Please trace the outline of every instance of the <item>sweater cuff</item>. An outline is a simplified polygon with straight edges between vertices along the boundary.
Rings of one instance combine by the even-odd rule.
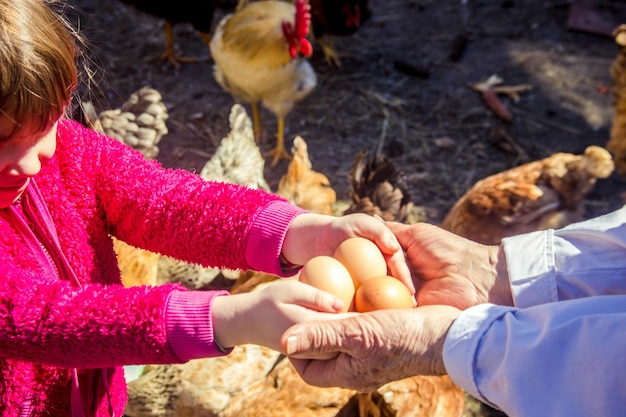
[[[307,211],[285,201],[274,201],[269,204],[260,212],[251,228],[249,240],[245,252],[245,258],[251,269],[268,273],[280,276],[291,276],[298,272],[299,269],[286,270],[281,267],[280,256],[284,239],[290,224],[296,216],[307,212]]]
[[[224,349],[217,345],[214,336],[212,317],[212,304],[214,299],[219,296],[229,295],[228,291],[173,291],[166,301],[166,310],[167,336],[169,344],[173,352],[182,363],[193,359],[222,356],[231,352],[232,348]]]

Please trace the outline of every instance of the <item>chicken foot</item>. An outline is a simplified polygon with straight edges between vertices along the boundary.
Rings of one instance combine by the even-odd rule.
[[[183,56],[176,52],[174,42],[174,37],[173,24],[166,20],[164,24],[164,29],[166,41],[166,49],[160,58],[163,60],[169,60],[175,68],[179,68],[182,63],[198,62],[202,59],[195,57]],[[211,35],[204,32],[198,32],[199,36],[206,44],[208,46],[211,40]]]
[[[336,51],[334,45],[334,39],[332,36],[328,35],[326,40],[322,37],[315,39],[322,49],[325,59],[327,64],[332,66],[341,67],[341,63],[340,60],[339,55]]]

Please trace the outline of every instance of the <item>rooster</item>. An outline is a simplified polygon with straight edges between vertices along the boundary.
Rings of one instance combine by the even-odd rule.
[[[174,42],[174,34],[173,29],[175,25],[182,23],[190,23],[208,47],[211,39],[210,35],[214,13],[217,7],[223,8],[227,10],[234,7],[233,2],[226,0],[179,0],[174,2],[170,1],[132,0],[119,0],[141,12],[146,13],[159,18],[164,19],[164,28],[166,43],[166,49],[162,55],[162,59],[168,59],[175,67],[179,67],[180,63],[198,61],[198,58],[194,57],[182,56],[175,51]]]
[[[310,57],[313,48],[306,38],[309,32],[310,18],[309,7],[306,0],[297,0],[295,5],[287,2],[270,0],[244,3],[233,13],[226,15],[219,23],[210,43],[210,49],[214,63],[214,76],[218,84],[231,94],[237,101],[251,103],[255,136],[258,143],[261,130],[259,103],[270,110],[277,118],[276,147],[264,155],[273,157],[272,166],[276,165],[281,158],[291,159],[284,146],[284,120],[296,103],[304,99],[316,86],[317,78],[312,66],[305,57]]]
[[[611,156],[607,150],[598,146],[589,146],[581,156],[568,153],[556,153],[545,159],[528,163],[488,177],[478,182],[463,196],[455,204],[442,222],[442,227],[459,235],[484,244],[499,244],[502,238],[523,233],[551,228],[558,228],[583,219],[583,199],[593,188],[598,178],[607,178],[614,171],[614,163]]]
[[[330,65],[341,66],[340,59],[334,48],[334,36],[348,36],[353,34],[360,29],[367,20],[369,20],[371,13],[368,0],[311,0],[311,15],[312,31],[315,39],[322,49],[326,62]]]

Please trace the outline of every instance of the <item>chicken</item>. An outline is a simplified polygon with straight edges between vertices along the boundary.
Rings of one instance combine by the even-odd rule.
[[[294,140],[292,150],[293,157],[289,164],[286,174],[280,180],[276,194],[284,197],[294,204],[300,207],[315,213],[326,214],[333,215],[333,205],[336,201],[336,192],[331,186],[330,182],[327,176],[319,172],[313,170],[309,156],[306,143],[302,137],[298,136]]]
[[[620,50],[611,67],[612,88],[614,99],[613,103],[614,111],[613,121],[610,133],[610,138],[606,145],[607,149],[613,154],[617,171],[621,176],[626,176],[626,25],[619,25],[614,32],[614,39]]]
[[[505,237],[533,231],[551,228],[558,228],[583,219],[584,199],[593,188],[598,179],[609,177],[614,168],[614,163],[608,151],[600,146],[588,146],[582,156],[569,153],[556,153],[544,159],[524,164],[506,171],[489,176],[479,181],[457,201],[442,222],[442,227],[459,235],[484,244],[498,244]]]
[[[267,375],[251,384],[237,396],[233,397],[221,417],[335,417],[341,409],[356,393],[352,390],[337,388],[319,388],[306,384],[295,371],[290,362],[283,357],[279,357],[275,366]]]
[[[172,417],[205,416],[224,417],[223,411],[235,396],[245,392],[248,386],[265,377],[271,370],[280,354],[276,351],[257,345],[244,345],[236,347],[228,356],[193,360],[182,364],[162,365],[150,367],[138,378],[128,383],[128,400],[123,414],[128,417]]]
[[[211,39],[210,35],[214,13],[217,7],[222,7],[226,9],[234,7],[232,1],[222,0],[179,0],[174,2],[170,1],[130,0],[119,0],[122,2],[142,12],[164,19],[164,28],[166,43],[166,49],[162,55],[162,59],[168,59],[175,67],[179,67],[182,62],[196,62],[199,58],[183,56],[176,52],[174,44],[174,26],[183,23],[190,23],[198,33],[200,37],[208,46]]]
[[[74,117],[86,126],[112,137],[141,152],[148,159],[154,159],[158,153],[158,144],[162,137],[169,132],[166,123],[168,116],[168,111],[162,100],[162,96],[157,90],[147,87],[143,87],[133,93],[120,109],[105,110],[97,114],[92,102],[84,101],[73,110]],[[157,272],[160,255],[143,249],[137,248],[113,237],[114,248],[121,273],[122,282],[125,286],[146,285],[157,285]]]
[[[217,181],[245,185],[252,188],[258,188],[271,191],[269,186],[264,176],[265,161],[254,139],[252,128],[252,123],[243,106],[234,104],[229,115],[230,131],[221,141],[210,160],[204,165],[199,174],[204,179],[208,181]],[[222,277],[232,282],[239,276],[239,272],[225,269],[213,268],[206,268],[200,265],[190,264],[167,257],[162,257],[159,263],[157,283],[178,282],[191,289],[210,289],[219,283],[218,279]]]
[[[182,364],[164,365],[151,367],[138,378],[128,383],[128,401],[124,413],[129,417],[146,417],[151,416],[172,417],[194,416],[243,417],[229,404],[236,399],[239,404],[247,399],[259,399],[265,394],[256,389],[253,395],[248,395],[248,388],[253,385],[263,384],[276,373],[280,363],[286,363],[279,352],[258,345],[242,345],[236,347],[229,355],[215,358],[199,359]],[[256,281],[243,280],[249,284],[237,289],[233,289],[233,293],[253,291],[258,291],[279,277],[262,273],[263,279]],[[314,391],[309,398],[328,407],[339,407],[341,401],[348,401],[343,391],[339,402],[330,398],[316,399],[324,389],[310,389]],[[275,407],[259,403],[258,407],[252,404],[248,411],[257,417],[274,416]],[[280,399],[292,406],[295,411],[304,397],[287,396]],[[295,394],[306,384],[300,383],[293,390],[283,385],[283,392]],[[304,415],[314,416],[310,409],[308,414],[293,413],[293,417]],[[296,375],[294,370],[289,378],[293,379]],[[286,407],[286,405],[276,403],[275,406]]]
[[[160,258],[160,254],[132,246],[121,240],[113,238],[114,248],[121,273],[122,284],[126,287],[148,285],[153,286],[157,285],[158,267]]]
[[[261,104],[272,112],[277,118],[276,146],[264,156],[273,157],[272,166],[276,165],[281,158],[291,158],[284,148],[284,128],[285,118],[291,111],[295,105],[309,95],[316,85],[317,77],[311,65],[306,58],[312,54],[312,47],[306,38],[309,30],[310,16],[306,0],[297,0],[295,5],[287,2],[272,0],[244,4],[233,13],[227,15],[219,22],[210,44],[210,49],[214,63],[214,76],[218,84],[231,94],[238,101],[252,104],[253,125],[257,142],[260,140],[261,126],[259,105]]]
[[[118,109],[104,110],[98,116],[99,130],[141,152],[146,159],[155,159],[158,153],[158,144],[164,135],[168,133],[166,122],[169,116],[167,108],[163,102],[161,94],[155,88],[143,87],[133,93],[125,103]]]
[[[350,172],[350,177],[352,205],[343,213],[345,214],[360,212],[372,215],[377,215],[387,221],[405,222],[413,205],[411,199],[405,175],[384,154],[378,153],[366,161],[367,152],[363,151],[356,155],[354,163]]]
[[[312,32],[317,42],[321,46],[326,62],[330,65],[341,66],[340,59],[334,48],[334,36],[350,36],[360,29],[366,21],[370,18],[371,14],[368,0],[311,0],[311,14]]]
[[[381,417],[462,417],[464,404],[463,393],[447,376],[440,377],[422,376],[408,378],[390,383],[369,394],[341,388],[320,388],[306,384],[299,376],[289,361],[279,357],[275,366],[264,378],[256,380],[231,400],[219,417]]]
[[[202,168],[199,175],[206,180],[213,180],[244,185],[253,188],[260,188],[267,191],[271,191],[269,186],[264,177],[265,162],[253,136],[252,123],[243,106],[236,104],[232,107],[229,117],[230,132],[222,141],[211,158]]]

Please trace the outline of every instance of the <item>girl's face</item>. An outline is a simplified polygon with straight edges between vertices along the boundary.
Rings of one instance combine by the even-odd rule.
[[[53,156],[56,149],[56,142],[57,122],[44,131],[34,131],[28,128],[22,129],[19,135],[4,141],[0,145],[0,208],[5,208],[10,206],[19,198],[26,188],[31,178],[39,173],[43,164]],[[14,126],[12,121],[5,117],[0,117],[0,138],[5,139],[12,130]]]

